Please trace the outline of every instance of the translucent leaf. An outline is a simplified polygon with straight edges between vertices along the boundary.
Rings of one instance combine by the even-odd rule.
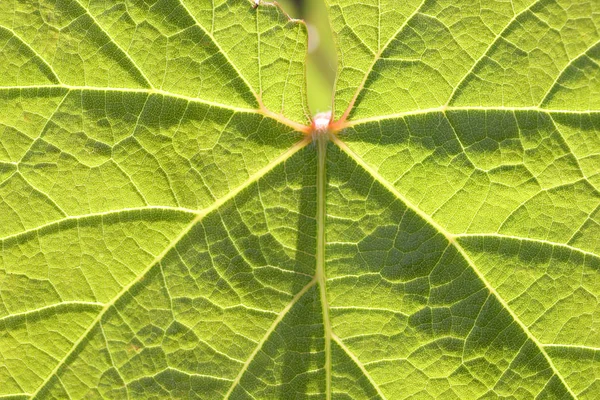
[[[312,124],[305,93],[306,28],[275,4],[241,0],[3,1],[0,5],[0,398],[79,399],[255,399],[550,398],[597,399],[600,385],[600,4],[594,0],[518,1],[453,1],[327,0],[337,45],[339,62],[331,124],[323,114]]]

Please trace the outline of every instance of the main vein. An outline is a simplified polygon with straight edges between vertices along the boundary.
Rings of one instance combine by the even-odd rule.
[[[326,399],[331,400],[331,341],[332,337],[331,326],[329,315],[329,306],[327,298],[326,285],[325,260],[325,250],[326,240],[325,235],[326,209],[326,155],[328,139],[328,135],[318,135],[317,140],[317,155],[318,159],[317,172],[317,237],[316,272],[315,276],[319,286],[323,320],[325,344]]]

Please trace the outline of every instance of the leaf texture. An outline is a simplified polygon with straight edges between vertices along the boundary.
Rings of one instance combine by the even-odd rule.
[[[276,4],[242,0],[8,1],[0,4],[0,399],[259,399],[548,398],[596,399],[600,390],[600,4],[596,0],[456,1],[327,0],[339,61],[330,132],[315,132],[307,106],[304,62],[308,39],[304,23],[289,18]]]

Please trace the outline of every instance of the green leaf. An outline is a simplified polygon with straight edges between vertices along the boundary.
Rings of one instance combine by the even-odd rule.
[[[5,1],[0,7],[0,398],[115,399],[253,399],[551,398],[596,399],[600,390],[600,6],[595,0],[473,1],[327,0],[339,61],[333,115],[328,132],[313,129],[305,92],[306,26],[291,19],[275,4],[241,0]]]

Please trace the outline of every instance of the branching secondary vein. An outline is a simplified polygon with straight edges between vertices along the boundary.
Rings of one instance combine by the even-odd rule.
[[[316,278],[312,280],[305,286],[301,289],[278,315],[269,327],[240,370],[223,399],[229,399],[234,390],[240,382],[243,376],[251,363],[264,344],[278,325],[288,313],[291,309],[302,297],[305,293],[317,283]]]
[[[383,393],[379,387],[372,378],[368,371],[366,369],[364,365],[349,348],[345,345],[341,339],[334,334],[332,334],[332,339],[337,343],[339,347],[343,349],[361,371],[368,380],[379,396],[382,400],[386,400],[386,396]]]

